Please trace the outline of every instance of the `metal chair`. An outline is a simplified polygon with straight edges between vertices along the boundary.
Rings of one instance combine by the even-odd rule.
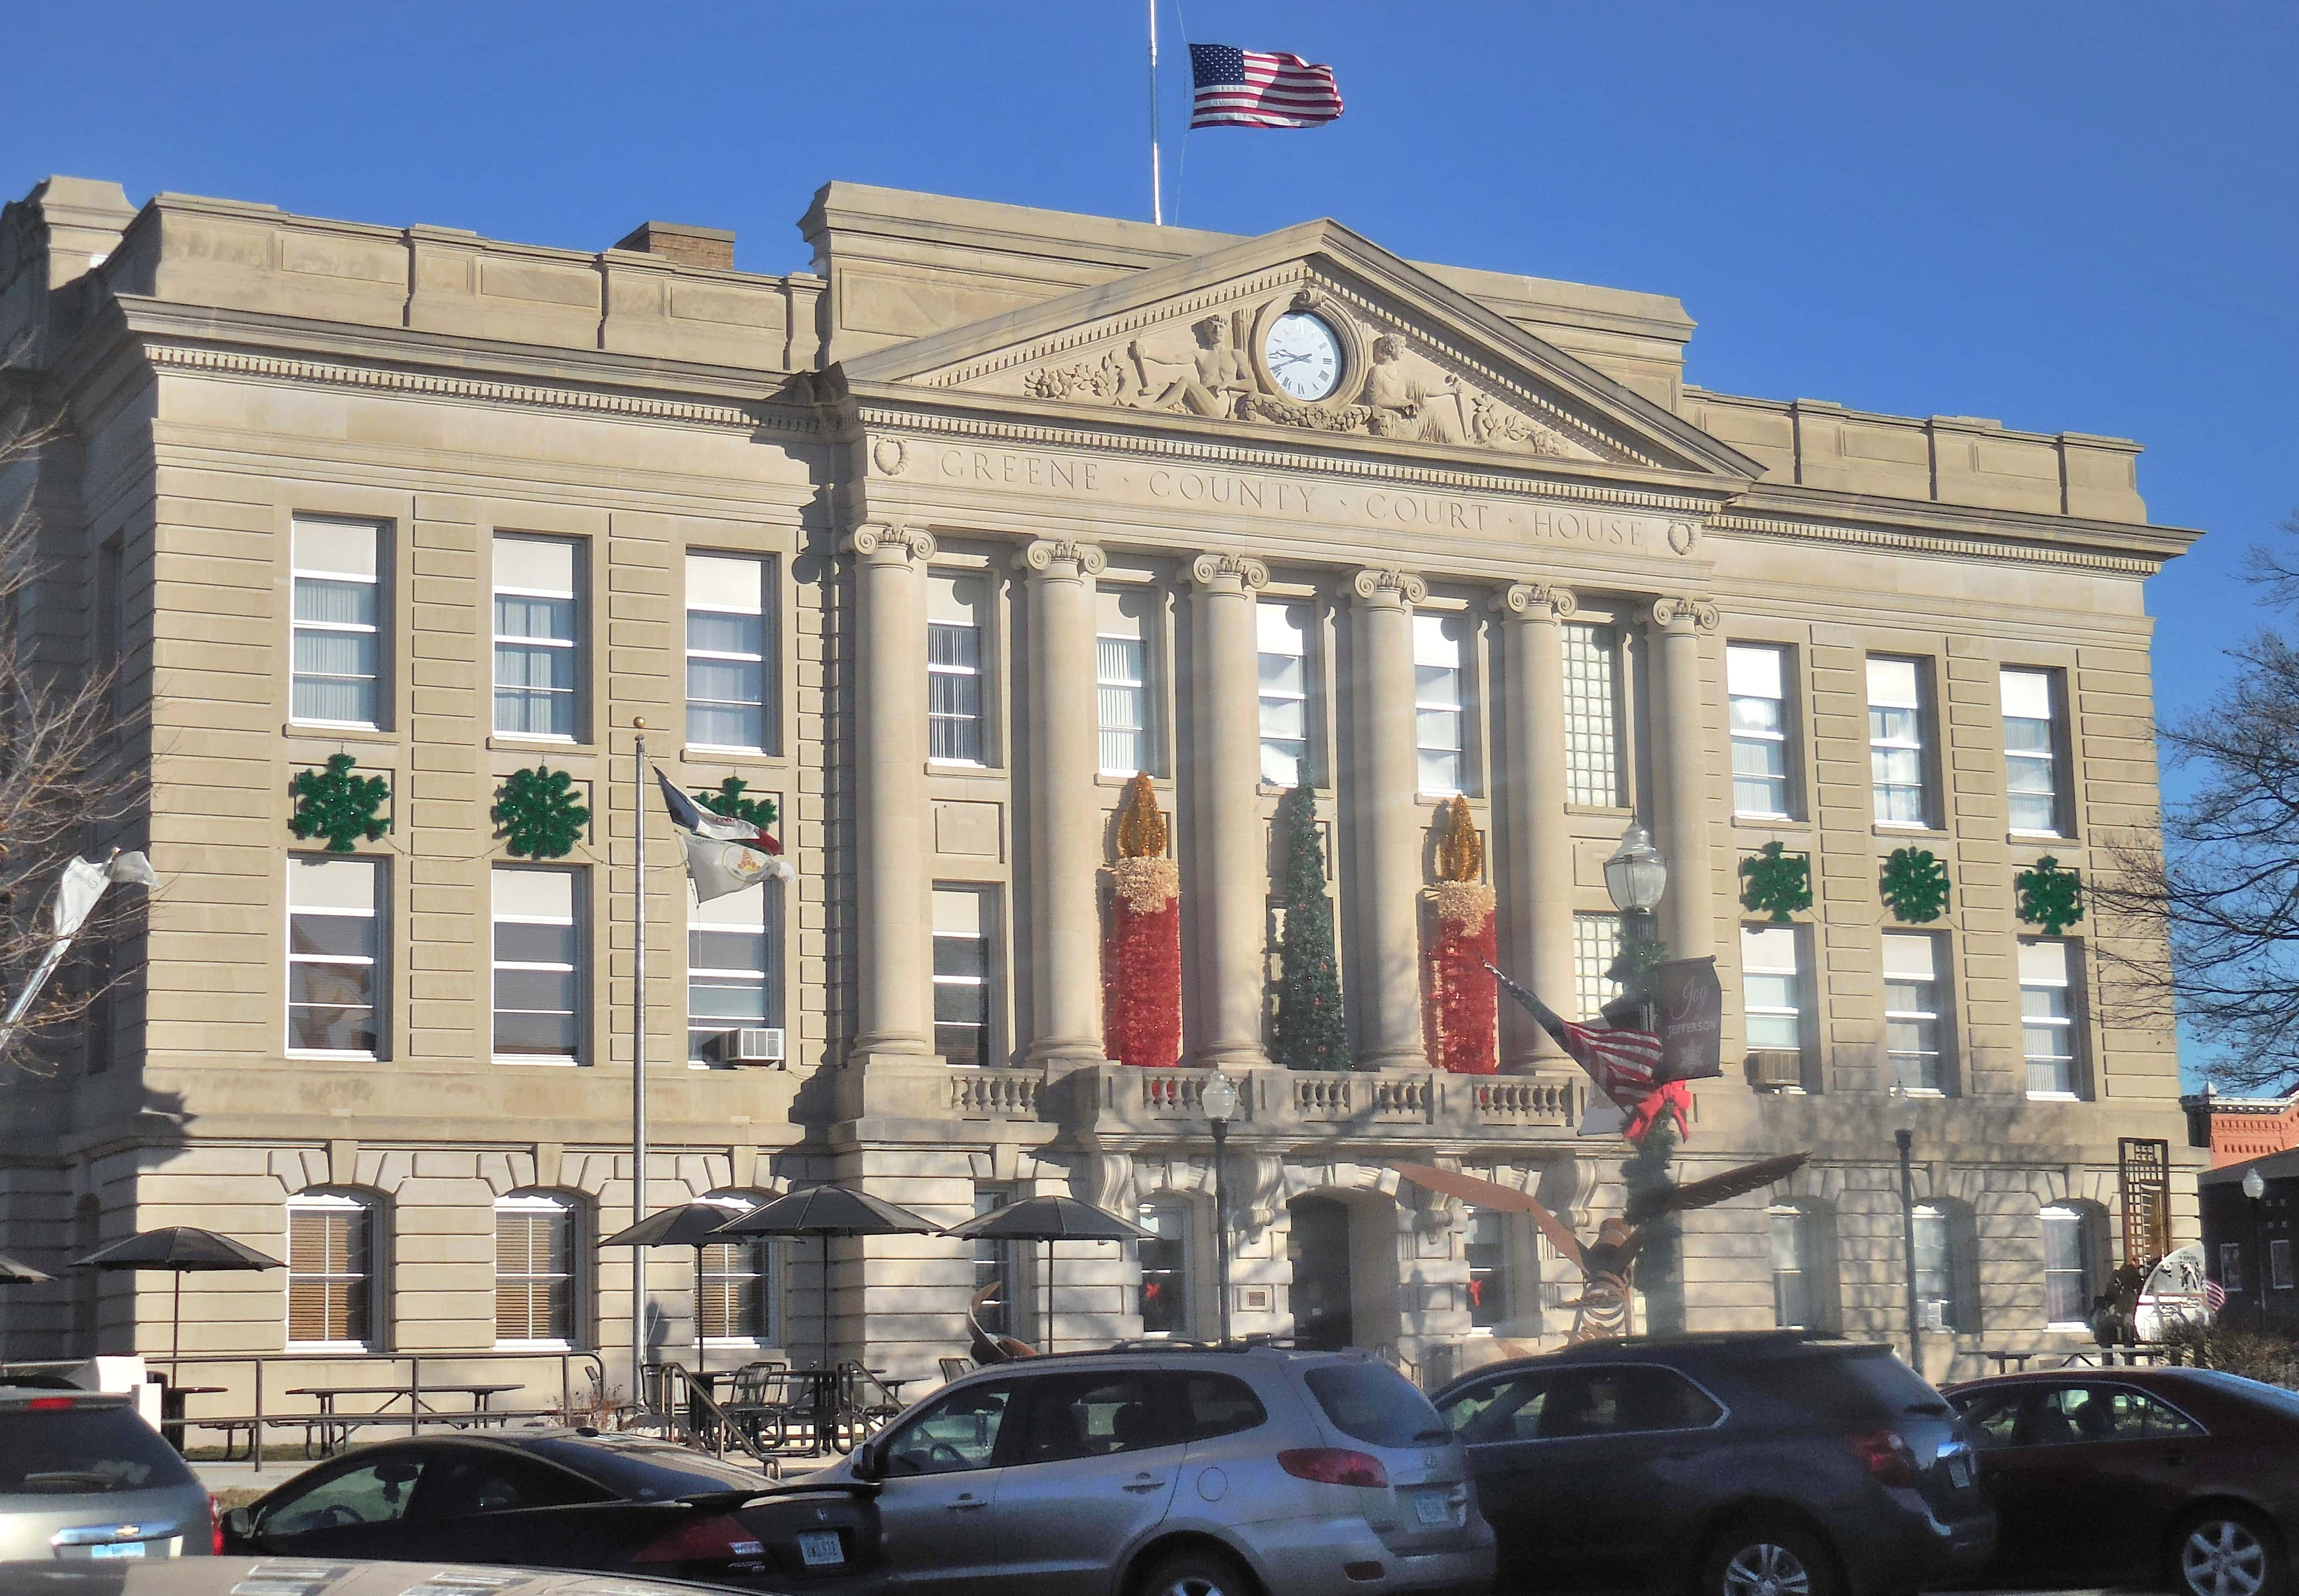
[[[941,1377],[945,1383],[954,1380],[973,1370],[977,1366],[969,1356],[940,1356],[938,1362]]]

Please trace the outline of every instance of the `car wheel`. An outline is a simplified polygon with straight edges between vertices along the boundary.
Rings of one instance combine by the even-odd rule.
[[[1797,1526],[1776,1522],[1755,1521],[1735,1527],[1714,1542],[1704,1564],[1697,1596],[1841,1596],[1833,1558],[1820,1539]]]
[[[1161,1557],[1148,1571],[1136,1588],[1135,1596],[1258,1596],[1257,1587],[1249,1574],[1233,1559],[1216,1552],[1191,1549]]]
[[[2274,1596],[2285,1587],[2283,1551],[2278,1539],[2261,1518],[2241,1508],[2208,1508],[2187,1519],[2177,1535],[2172,1561],[2175,1587],[2187,1596]]]

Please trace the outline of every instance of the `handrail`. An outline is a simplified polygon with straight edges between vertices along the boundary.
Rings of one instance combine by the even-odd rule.
[[[710,1450],[716,1457],[724,1461],[730,1435],[742,1450],[764,1467],[771,1478],[781,1478],[780,1461],[759,1451],[735,1425],[732,1417],[683,1364],[673,1360],[646,1365],[648,1370],[659,1370],[673,1378],[685,1392],[685,1410],[689,1416],[687,1444],[696,1444],[694,1416],[699,1413],[709,1416],[711,1429]]]

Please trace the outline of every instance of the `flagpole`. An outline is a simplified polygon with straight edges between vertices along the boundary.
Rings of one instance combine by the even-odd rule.
[[[634,783],[635,862],[635,947],[633,1034],[633,1225],[647,1218],[646,1166],[647,1134],[645,1087],[646,906],[645,826],[646,722],[635,717]],[[648,1247],[632,1248],[632,1386],[634,1402],[643,1402],[643,1373],[644,1365],[646,1300],[644,1273]]]
[[[1153,212],[1153,223],[1162,226],[1162,201],[1159,161],[1158,85],[1158,33],[1157,0],[1148,0],[1149,20],[1149,89]]]

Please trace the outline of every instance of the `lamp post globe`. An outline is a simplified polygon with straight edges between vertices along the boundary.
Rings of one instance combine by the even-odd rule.
[[[2260,1202],[2266,1194],[2266,1183],[2260,1170],[2255,1167],[2247,1170],[2243,1178],[2241,1187],[2244,1195],[2252,1202]]]
[[[1667,865],[1653,845],[1647,830],[1641,823],[1632,823],[1625,830],[1619,844],[1603,865],[1606,888],[1615,907],[1624,913],[1648,913],[1660,904],[1667,884]]]

